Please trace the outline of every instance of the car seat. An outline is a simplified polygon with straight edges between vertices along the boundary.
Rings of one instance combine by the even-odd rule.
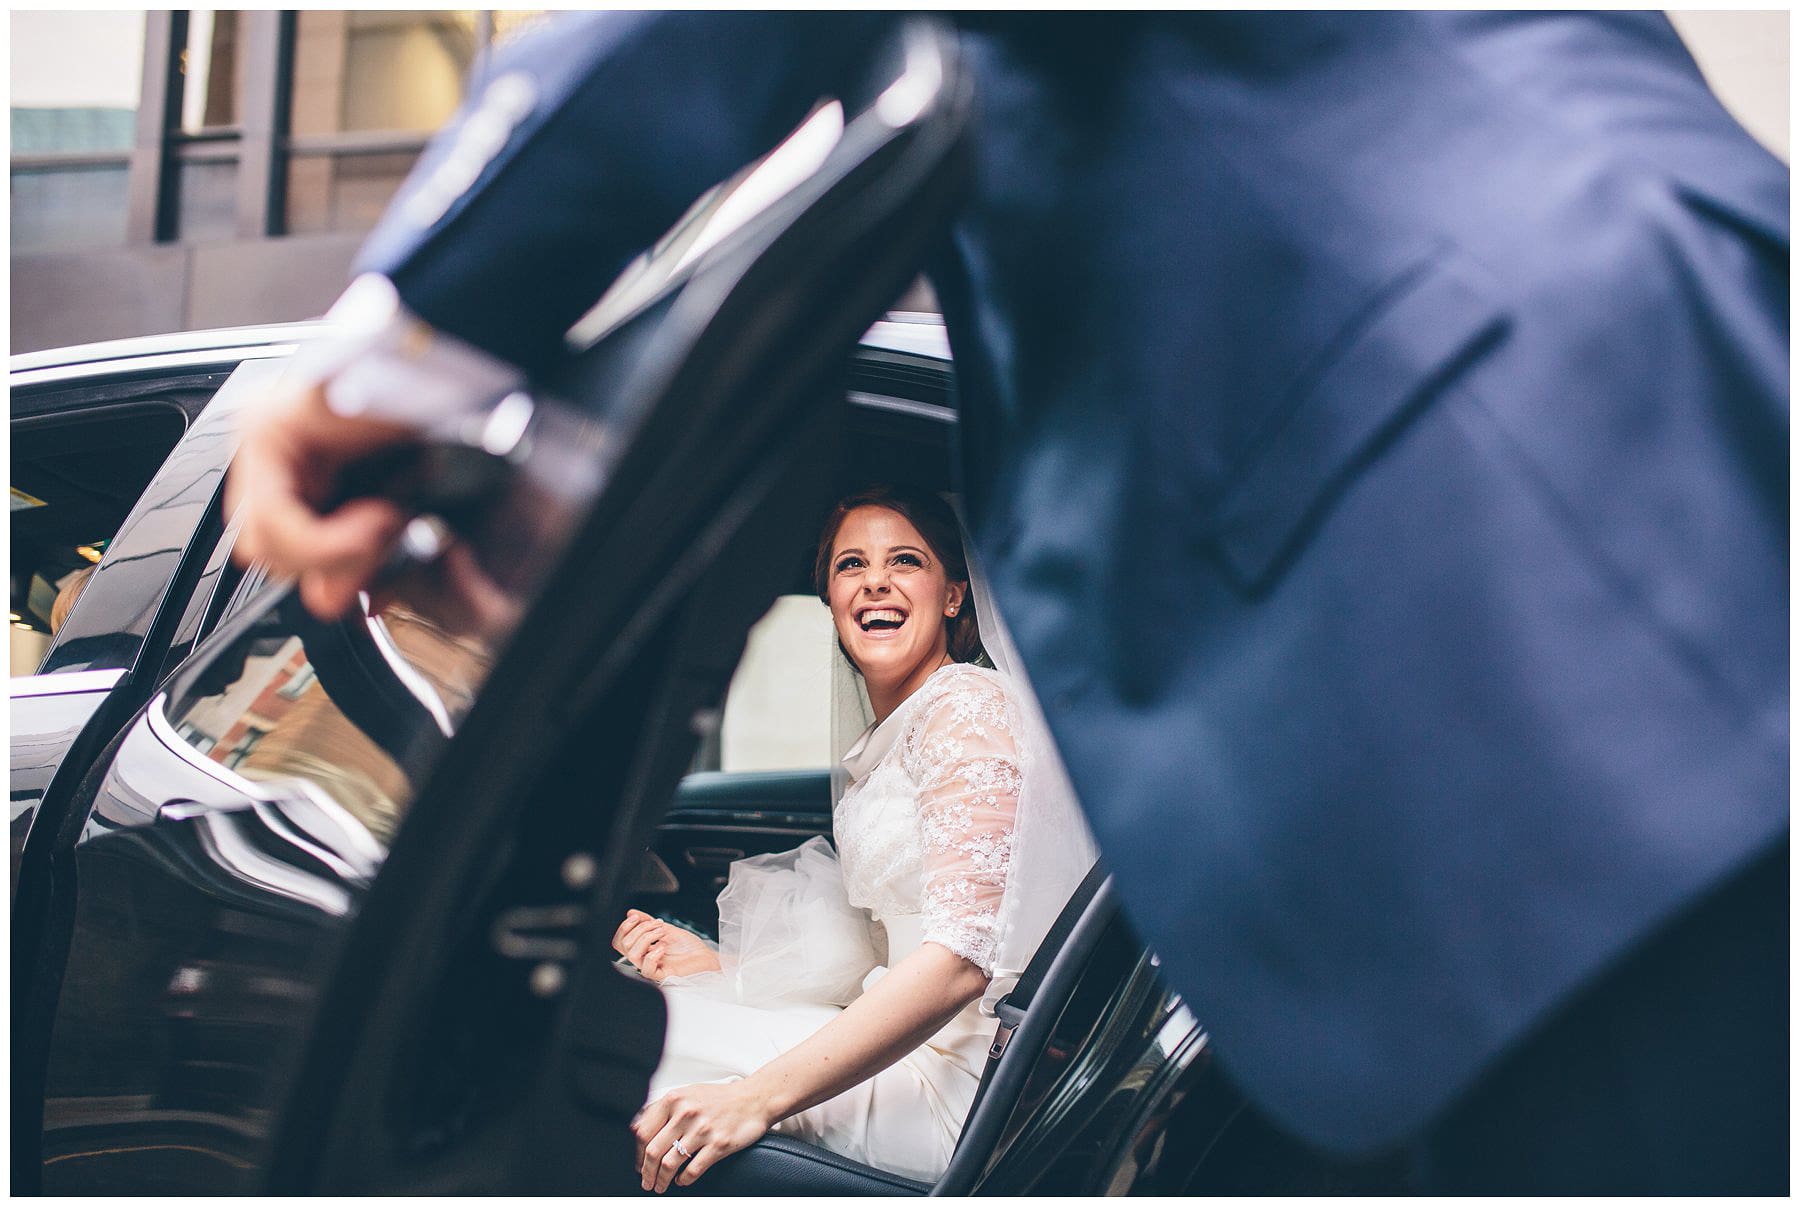
[[[1012,991],[995,1006],[998,1023],[988,1062],[949,1166],[937,1183],[918,1181],[872,1167],[806,1142],[774,1135],[721,1162],[691,1188],[674,1188],[674,1192],[710,1195],[966,1195],[987,1166],[1020,1093],[1062,1009],[1118,908],[1111,877],[1096,863],[1066,904]]]

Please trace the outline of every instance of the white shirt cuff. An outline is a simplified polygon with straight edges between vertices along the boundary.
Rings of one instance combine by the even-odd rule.
[[[522,385],[525,376],[517,368],[449,334],[437,330],[405,308],[391,280],[375,273],[357,277],[325,316],[334,330],[318,343],[304,346],[294,359],[290,372],[303,384],[324,383],[327,404],[340,415],[365,417],[428,429],[438,428],[480,411]]]

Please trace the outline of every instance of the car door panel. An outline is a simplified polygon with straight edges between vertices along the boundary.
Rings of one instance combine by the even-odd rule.
[[[50,1193],[83,1193],[128,1184],[149,1190],[239,1192],[254,1188],[267,1161],[268,1127],[342,930],[379,866],[393,813],[340,788],[350,808],[317,788],[337,768],[351,786],[399,778],[381,750],[331,707],[327,686],[346,695],[346,674],[367,673],[360,665],[313,675],[308,643],[342,654],[351,626],[318,626],[290,607],[243,613],[137,717],[87,787],[67,873],[71,939],[57,999],[44,1082],[42,1187]],[[268,741],[244,741],[248,718],[269,722]]]
[[[150,369],[135,362],[109,362],[106,375],[96,382],[73,370],[59,370],[54,387],[20,389],[13,402],[14,425],[33,431],[67,422],[72,414],[84,421],[158,405],[185,417],[186,430],[119,525],[75,606],[51,641],[39,675],[13,682],[14,870],[12,894],[13,1185],[21,1190],[38,1184],[43,1081],[50,1025],[73,917],[67,874],[58,877],[57,863],[66,862],[82,823],[67,812],[79,784],[162,674],[164,644],[217,542],[217,490],[235,438],[235,411],[256,394],[280,366],[273,362],[242,370]]]
[[[30,677],[13,680],[10,687],[11,763],[11,895],[16,904],[25,841],[56,771],[68,751],[122,677],[123,670],[89,672],[80,676]]]
[[[13,693],[58,693],[56,686],[35,687],[78,674],[112,674],[111,692],[94,710],[101,734],[89,736],[85,744],[91,752],[143,700],[165,664],[160,659],[162,643],[189,604],[196,587],[224,573],[217,543],[217,493],[234,444],[238,410],[273,381],[281,362],[261,361],[242,366],[219,386],[206,410],[192,423],[119,528],[61,629],[54,636],[38,675],[20,684]],[[36,803],[57,807],[57,793],[50,788],[56,768],[46,764],[46,750],[34,750],[32,775],[45,781]],[[16,722],[32,727],[30,704],[15,707]],[[21,876],[32,875],[28,868],[15,867],[15,902]],[[46,822],[47,831],[61,825],[59,818]],[[141,393],[154,387],[140,381],[135,388]],[[32,421],[47,421],[55,416],[37,416]],[[22,821],[15,809],[14,828]],[[63,752],[76,746],[72,737]],[[36,845],[27,835],[26,849]]]

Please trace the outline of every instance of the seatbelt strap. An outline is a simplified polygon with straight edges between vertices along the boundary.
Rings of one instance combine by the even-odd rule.
[[[989,1048],[987,1073],[991,1073],[1029,1009],[1055,959],[1108,874],[1101,864],[1097,863],[1090,870],[1048,932],[1012,990],[995,1004],[994,1011],[998,1024],[994,1039]]]

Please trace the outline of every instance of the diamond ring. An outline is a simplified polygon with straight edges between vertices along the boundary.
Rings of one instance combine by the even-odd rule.
[[[684,1143],[679,1137],[673,1143],[673,1148],[685,1158],[692,1159],[694,1154]]]

